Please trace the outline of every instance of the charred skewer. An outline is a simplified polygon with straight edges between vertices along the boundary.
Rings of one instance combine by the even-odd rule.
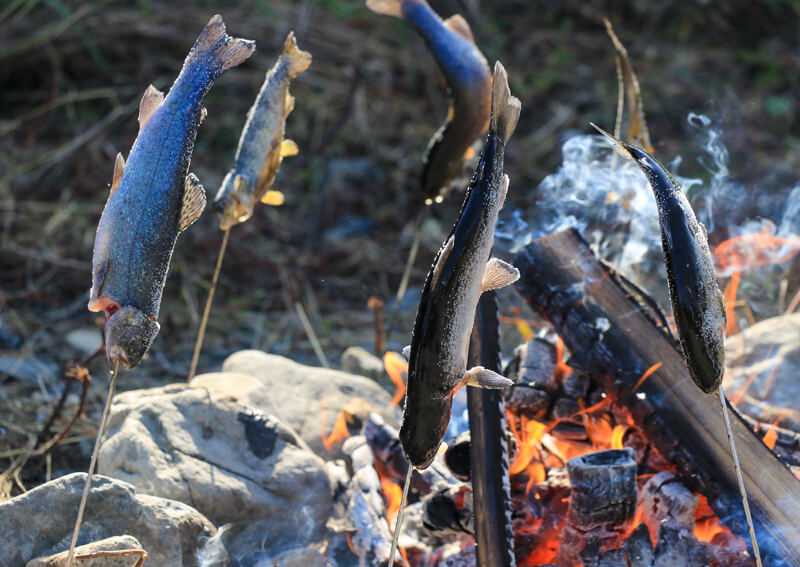
[[[477,547],[477,566],[482,567],[515,567],[514,538],[511,521],[511,506],[508,447],[504,393],[500,391],[471,388],[467,390],[471,439],[470,447],[471,477],[475,510],[480,512],[475,514],[475,536]],[[475,326],[473,330],[470,357],[470,363],[480,364],[499,373],[501,364],[500,355],[498,308],[495,292],[486,292],[479,299]]]
[[[428,468],[436,455],[449,422],[453,395],[458,386],[464,384],[488,388],[505,388],[511,381],[491,370],[478,366],[467,370],[467,352],[479,298],[483,292],[509,285],[518,279],[519,273],[513,266],[496,258],[490,259],[498,213],[504,202],[508,187],[508,177],[503,174],[504,149],[517,124],[520,110],[520,101],[511,95],[504,67],[498,62],[495,67],[492,100],[492,116],[487,141],[475,174],[469,186],[456,224],[437,255],[423,288],[410,347],[408,383],[400,439],[411,466],[407,474],[390,557],[390,567],[393,562],[412,470]]]
[[[106,405],[95,445],[67,562],[70,567],[100,443],[111,402],[120,362],[128,368],[136,366],[147,352],[160,328],[157,319],[170,260],[178,235],[200,216],[206,204],[205,192],[195,175],[187,173],[197,130],[205,115],[203,99],[215,80],[226,71],[248,59],[256,47],[253,41],[229,37],[221,16],[215,14],[204,28],[184,62],[183,68],[166,97],[151,85],[146,91],[140,105],[139,118],[140,129],[126,164],[121,154],[116,159],[110,194],[98,226],[93,255],[92,287],[88,309],[106,312],[105,339],[107,357],[113,369]]]
[[[299,150],[295,142],[284,137],[286,119],[294,108],[295,99],[289,93],[289,85],[292,79],[307,69],[311,63],[311,54],[298,48],[293,32],[290,32],[285,41],[283,50],[278,60],[268,73],[253,105],[248,112],[247,119],[240,138],[233,168],[227,173],[212,205],[220,219],[220,228],[224,233],[193,353],[188,379],[192,380],[196,372],[199,356],[214,295],[218,282],[231,228],[250,219],[258,202],[274,206],[283,205],[284,197],[281,192],[270,189],[284,157],[296,155]]]
[[[718,286],[713,260],[709,251],[706,229],[697,219],[687,199],[669,172],[645,151],[619,140],[593,124],[592,125],[612,142],[615,150],[624,158],[635,160],[646,175],[656,197],[662,234],[662,244],[667,271],[669,292],[683,355],[693,381],[704,392],[718,394],[720,401],[756,564],[761,567],[761,558],[728,414],[722,382],[724,370],[726,315],[723,295]]]

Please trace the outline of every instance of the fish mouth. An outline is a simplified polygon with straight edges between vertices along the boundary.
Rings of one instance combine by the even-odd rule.
[[[106,309],[105,341],[107,357],[110,363],[117,361],[129,369],[138,365],[147,353],[161,326],[157,322],[137,308],[129,306]]]

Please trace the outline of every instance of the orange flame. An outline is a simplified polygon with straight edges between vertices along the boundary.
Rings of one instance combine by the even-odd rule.
[[[562,380],[568,377],[572,371],[572,367],[565,363],[563,359],[564,351],[564,344],[563,339],[559,336],[556,343],[556,369],[554,376],[556,380]]]
[[[334,446],[342,442],[351,436],[350,435],[347,425],[347,416],[345,411],[341,411],[337,417],[332,430],[330,434],[322,440],[324,446],[327,451],[331,451]]]
[[[626,433],[627,427],[621,424],[617,424],[614,428],[612,432],[610,443],[612,449],[623,449],[623,441],[625,433]]]
[[[727,335],[732,335],[738,333],[739,329],[735,319],[735,304],[741,277],[741,272],[738,271],[733,273],[730,280],[726,286],[723,293],[725,303],[727,324],[726,331]]]
[[[636,392],[643,383],[662,366],[663,362],[658,362],[645,371],[633,388],[633,392]]]
[[[700,495],[697,507],[695,513],[695,529],[694,534],[697,539],[704,542],[711,542],[714,537],[729,530],[721,525],[718,518],[710,507],[705,496]]]
[[[402,493],[402,489],[398,484],[381,475],[380,479],[381,485],[386,503],[386,512],[387,520],[393,525],[400,508]]]
[[[520,309],[517,307],[511,307],[512,316],[504,315],[499,315],[498,319],[500,323],[513,324],[522,337],[526,342],[533,338],[534,334],[531,324],[535,322],[524,319],[520,316]]]
[[[548,428],[543,423],[520,416],[521,432],[517,432],[516,428],[512,424],[511,429],[517,441],[518,450],[513,462],[509,468],[509,473],[513,475],[517,474],[527,469],[535,456],[540,456],[538,445]],[[543,466],[541,472],[537,470],[535,476],[540,476],[544,471]],[[513,416],[510,416],[509,423],[514,424]]]
[[[391,403],[392,408],[395,406],[404,398],[406,389],[404,375],[407,377],[408,373],[408,364],[404,357],[400,354],[392,351],[387,351],[384,356],[384,366],[387,373],[395,386],[396,390]]]
[[[800,252],[800,237],[796,236],[786,237],[775,236],[776,229],[774,223],[767,221],[759,232],[734,237],[719,244],[714,251],[715,262],[720,271],[727,275],[787,261]]]

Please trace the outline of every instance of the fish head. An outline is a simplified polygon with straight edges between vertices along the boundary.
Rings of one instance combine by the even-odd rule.
[[[252,214],[255,204],[255,198],[252,185],[248,178],[231,170],[225,177],[214,201],[213,208],[219,217],[221,230],[228,230],[233,226],[249,219]]]
[[[117,310],[107,318],[105,329],[105,340],[107,356],[110,361],[119,361],[129,369],[139,364],[142,359],[149,349],[160,328],[157,322],[137,308],[130,306],[124,306]]]

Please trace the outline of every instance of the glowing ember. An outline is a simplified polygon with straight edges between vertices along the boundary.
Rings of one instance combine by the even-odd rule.
[[[398,405],[405,395],[406,388],[405,383],[408,372],[408,364],[404,357],[400,354],[392,351],[387,351],[384,356],[384,366],[387,373],[395,386],[396,390],[391,403],[392,407]]]
[[[511,309],[512,315],[499,315],[498,319],[500,323],[513,324],[522,337],[525,342],[529,341],[535,335],[531,325],[532,321],[529,321],[520,317],[521,310],[517,307],[512,307]]]

